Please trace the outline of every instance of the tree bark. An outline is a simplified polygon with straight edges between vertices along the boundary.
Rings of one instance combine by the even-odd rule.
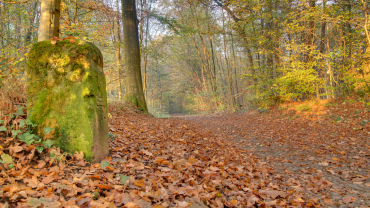
[[[118,79],[119,85],[119,91],[118,89],[119,100],[121,101],[123,100],[122,91],[122,77],[123,73],[121,61],[121,43],[122,45],[121,38],[121,27],[119,17],[119,0],[116,1],[117,7],[117,19],[116,17],[117,25],[117,40],[115,52],[117,61],[116,61],[118,69],[118,73],[119,81]]]
[[[123,34],[123,39],[124,63],[126,79],[125,80],[125,93],[124,102],[131,102],[141,110],[143,111],[147,111],[147,108],[143,91],[143,87],[142,83],[140,61],[140,50],[138,29],[135,0],[122,0],[122,12]]]
[[[39,30],[38,41],[42,41],[51,39],[51,38],[55,37],[59,38],[59,24],[60,10],[60,6],[61,0],[41,0],[41,14]]]
[[[308,39],[307,43],[308,47],[307,63],[311,62],[313,59],[314,41],[315,23],[314,16],[315,18],[315,6],[316,0],[309,0],[310,15],[309,26],[309,30]]]

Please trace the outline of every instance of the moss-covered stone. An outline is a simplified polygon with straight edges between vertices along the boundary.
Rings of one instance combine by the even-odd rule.
[[[105,74],[103,72],[103,57],[100,51],[97,47],[90,43],[77,40],[77,41],[64,40],[52,45],[50,41],[45,41],[39,42],[34,45],[29,53],[27,65],[27,102],[28,118],[33,122],[38,124],[37,133],[47,139],[51,139],[55,141],[55,145],[68,152],[83,151],[87,160],[97,162],[105,158],[109,153],[108,139],[107,102]],[[55,129],[48,135],[44,135],[43,127],[51,127]]]

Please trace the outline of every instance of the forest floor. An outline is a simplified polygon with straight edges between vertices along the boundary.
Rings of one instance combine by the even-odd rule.
[[[370,207],[370,124],[370,113],[366,103],[350,99],[338,99],[336,100],[286,104],[274,109],[212,116],[183,116],[166,119],[155,118],[135,111],[130,108],[123,108],[117,103],[109,106],[110,115],[109,126],[112,138],[110,142],[110,157],[101,163],[91,164],[83,160],[81,154],[65,155],[58,160],[53,159],[49,154],[36,154],[33,148],[7,138],[6,143],[2,143],[2,151],[7,152],[16,160],[26,157],[30,159],[29,163],[21,164],[15,161],[15,168],[3,167],[0,173],[0,207],[67,207],[119,207],[124,206],[128,208],[151,207],[155,208],[178,207],[184,208],[223,207]],[[58,154],[59,149],[51,148],[48,153]]]

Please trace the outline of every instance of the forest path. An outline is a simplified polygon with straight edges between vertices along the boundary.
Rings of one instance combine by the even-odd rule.
[[[156,118],[145,114],[134,108],[123,108],[121,103],[109,105],[110,156],[100,163],[92,164],[84,160],[82,153],[64,154],[57,148],[44,149],[42,154],[35,153],[36,147],[12,138],[0,138],[2,150],[11,157],[14,167],[0,165],[0,206],[23,207],[44,205],[48,207],[84,207],[175,208],[274,207],[370,207],[370,172],[369,120],[369,109],[360,107],[361,103],[352,102],[343,108],[333,107],[320,111],[313,110],[309,113],[295,112],[284,109],[261,113],[256,111],[217,116],[184,116],[172,118]],[[25,158],[31,158],[23,164]]]
[[[220,116],[199,116],[181,117],[200,127],[223,137],[230,141],[234,142],[236,147],[246,150],[256,156],[262,163],[266,162],[270,166],[274,168],[275,172],[271,177],[275,177],[290,186],[304,193],[305,200],[310,199],[322,200],[326,206],[343,207],[370,207],[370,172],[369,133],[363,130],[356,131],[349,125],[331,122],[330,120],[314,119],[305,117],[297,118],[270,113],[247,112],[249,113]]]

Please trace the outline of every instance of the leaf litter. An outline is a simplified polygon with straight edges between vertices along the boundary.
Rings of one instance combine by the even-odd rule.
[[[92,164],[85,161],[82,153],[66,154],[54,147],[48,148],[41,154],[35,150],[35,146],[16,141],[12,138],[1,138],[1,153],[7,161],[0,166],[0,193],[1,197],[0,206],[19,207],[144,207],[160,208],[165,207],[300,207],[312,207],[340,205],[365,207],[369,205],[369,184],[368,164],[369,148],[366,137],[368,125],[362,125],[362,131],[353,130],[361,127],[342,123],[335,123],[323,116],[319,117],[308,115],[293,120],[282,116],[288,110],[278,110],[263,114],[252,111],[237,114],[212,117],[192,117],[161,119],[137,113],[130,108],[122,108],[118,103],[109,107],[110,117],[109,123],[113,136],[110,142],[110,156],[100,163]]]

